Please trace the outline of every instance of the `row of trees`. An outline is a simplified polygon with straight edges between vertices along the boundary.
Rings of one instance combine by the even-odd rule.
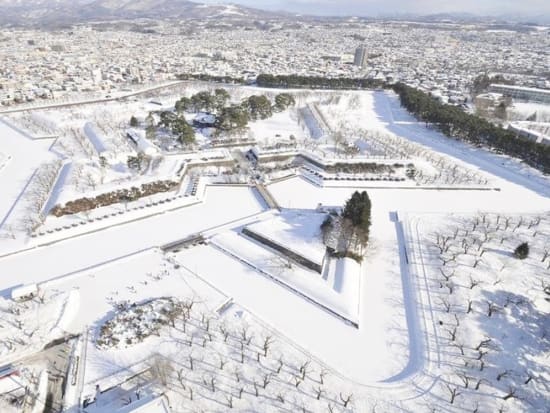
[[[330,78],[315,76],[287,75],[280,75],[260,74],[257,78],[256,82],[258,86],[263,87],[292,88],[313,88],[336,89],[371,89],[384,87],[385,83],[382,81],[374,79],[356,78]]]
[[[200,74],[195,74],[184,73],[176,76],[180,80],[196,80],[208,82],[214,82],[232,84],[244,84],[246,79],[227,76],[220,76],[210,75],[202,73]]]
[[[443,133],[448,136],[464,140],[475,145],[484,145],[498,152],[518,158],[530,165],[546,173],[550,173],[550,146],[518,138],[516,133],[495,125],[480,117],[466,113],[458,107],[441,103],[434,99],[430,95],[398,82],[393,88],[400,98],[402,105],[421,120],[434,125]],[[257,79],[257,85],[263,87],[341,89],[369,89],[387,87],[386,82],[371,79],[335,78],[314,77],[294,75],[278,75],[260,74]],[[490,82],[504,80],[499,78],[482,77],[476,80],[473,88],[482,89]]]
[[[183,97],[176,102],[175,106],[176,112],[180,113],[187,112],[197,112],[201,111],[214,112],[219,112],[226,106],[230,98],[230,96],[226,89],[218,88],[212,94],[208,91],[202,91],[195,94],[190,97]]]
[[[530,165],[546,173],[550,173],[550,146],[523,139],[519,139],[515,133],[493,124],[477,116],[466,113],[457,107],[441,103],[424,92],[400,83],[394,85],[395,92],[399,95],[402,106],[421,120],[434,126],[444,134],[479,146],[486,146],[498,152],[518,158]]]

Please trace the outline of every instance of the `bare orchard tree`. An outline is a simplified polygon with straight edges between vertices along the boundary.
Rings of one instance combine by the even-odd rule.
[[[342,393],[339,393],[340,400],[342,403],[344,408],[347,408],[349,404],[352,400],[353,396],[353,394],[348,394],[344,396]]]
[[[447,384],[445,386],[449,393],[450,397],[449,402],[450,404],[454,404],[456,397],[457,397],[462,394],[458,391],[458,387]]]

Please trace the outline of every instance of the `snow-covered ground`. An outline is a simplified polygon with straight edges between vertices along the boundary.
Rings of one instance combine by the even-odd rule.
[[[41,164],[55,159],[54,155],[47,151],[52,142],[47,140],[38,141],[34,141],[19,131],[11,127],[0,118],[0,135],[2,138],[0,141],[0,152],[9,156],[10,158],[8,162],[4,162],[0,175],[0,188],[2,188],[2,195],[0,198],[0,230],[2,234],[2,238],[11,236],[11,234],[17,230],[18,219],[10,216],[18,203],[21,199],[25,190],[32,179],[36,170]]]
[[[355,156],[388,156],[411,151],[413,163],[434,183],[406,188],[367,188],[372,204],[372,225],[368,249],[361,265],[348,260],[326,260],[318,229],[325,216],[316,207],[341,207],[361,184],[346,180],[346,187],[316,184],[301,174],[265,186],[280,210],[269,209],[247,172],[239,172],[248,185],[211,185],[231,181],[213,166],[184,177],[177,191],[62,218],[31,216],[39,225],[32,238],[20,225],[38,205],[41,212],[76,198],[178,174],[181,163],[198,162],[203,158],[231,159],[230,151],[162,154],[143,171],[132,171],[116,156],[135,152],[123,133],[133,112],[140,119],[159,106],[143,101],[91,105],[77,110],[53,109],[31,116],[11,115],[16,129],[0,121],[0,151],[8,161],[0,171],[0,255],[3,356],[6,362],[16,351],[31,352],[44,342],[68,333],[82,333],[72,359],[82,358],[67,391],[66,410],[76,412],[77,402],[98,397],[90,412],[122,412],[139,403],[157,402],[159,410],[169,403],[174,411],[302,411],[388,411],[483,411],[544,411],[550,395],[548,361],[549,280],[550,179],[514,160],[451,140],[417,122],[400,107],[396,96],[388,92],[295,91],[299,107],[314,103],[329,133],[324,142],[314,142],[290,111],[251,124],[252,136],[268,147],[295,135],[296,145],[326,159],[351,159]],[[188,319],[181,316],[142,341],[122,348],[96,346],[100,327],[116,317],[121,306],[163,297],[194,305]],[[316,263],[326,264],[321,273],[307,269],[241,232],[245,227]],[[15,306],[8,297],[13,287],[37,282],[43,296]],[[361,140],[358,153],[341,153],[330,134],[341,129],[351,144]],[[513,249],[522,242],[530,243],[530,255],[525,261],[513,257]],[[116,155],[105,166],[98,157],[98,142]],[[264,90],[232,87],[234,100]],[[175,91],[162,97],[163,108],[171,108],[177,96]],[[85,124],[93,123],[95,146],[86,137]],[[32,139],[57,133],[57,139]]]
[[[247,229],[277,243],[285,246],[292,251],[316,263],[322,264],[325,254],[325,247],[322,241],[320,227],[327,215],[323,213],[315,213],[310,211],[286,210],[271,220],[267,220],[247,226]]]
[[[320,274],[297,264],[282,255],[231,230],[213,237],[210,241],[213,247],[218,249],[230,256],[256,270],[258,276],[268,277],[298,296],[318,305],[320,309],[327,310],[335,316],[342,317],[345,321],[358,322],[358,293],[360,273],[360,266],[352,266],[344,268],[336,262],[327,263],[324,274]]]

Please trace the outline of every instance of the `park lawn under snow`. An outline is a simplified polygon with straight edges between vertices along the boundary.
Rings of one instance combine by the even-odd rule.
[[[69,291],[76,288],[89,293],[82,296],[82,302],[71,327],[74,332],[89,328],[84,371],[84,395],[94,397],[96,383],[102,391],[152,366],[159,367],[168,360],[169,387],[167,391],[172,407],[191,411],[201,408],[207,411],[228,411],[228,397],[232,396],[236,409],[242,411],[279,411],[285,404],[296,409],[302,404],[322,410],[327,403],[340,404],[339,392],[345,397],[350,392],[349,387],[342,379],[328,370],[324,377],[323,396],[320,401],[316,400],[315,386],[319,387],[319,375],[325,368],[291,343],[286,338],[265,325],[246,309],[233,305],[220,316],[214,311],[229,298],[181,266],[169,256],[165,256],[158,249],[146,252],[90,270],[83,271],[73,276],[47,285],[61,291]],[[178,317],[175,328],[166,327],[139,343],[123,348],[100,348],[94,343],[101,325],[115,316],[116,303],[136,303],[156,297],[172,297],[179,300],[194,301],[193,313],[184,330],[182,319]],[[111,412],[122,406],[129,397],[135,401],[134,393],[137,387],[141,388],[143,397],[154,392],[166,392],[166,388],[148,384],[133,385],[129,383],[99,396],[98,403],[90,407],[90,411]],[[244,329],[252,342],[246,346],[243,364],[238,344]],[[296,387],[295,380],[302,376],[298,368],[309,360],[301,388]],[[266,358],[263,344],[266,337],[272,337]],[[230,333],[228,340],[224,341],[221,328],[227,329]],[[281,357],[284,365],[280,373],[275,373]],[[254,395],[254,381],[258,384],[260,397]],[[189,386],[194,390],[193,401],[188,398]],[[245,387],[241,400],[237,398],[240,387]],[[212,377],[215,381],[216,392],[210,390]],[[209,321],[209,329],[205,329],[203,314]],[[270,382],[264,390],[263,380],[266,376]],[[256,362],[258,351],[262,354],[260,363]],[[280,395],[285,402],[274,402]],[[206,337],[209,330],[212,334],[212,341]],[[189,367],[191,357],[194,369]],[[235,371],[241,377],[237,382]],[[220,362],[224,362],[224,368],[220,368]]]
[[[255,139],[260,143],[266,145],[275,144],[279,141],[288,141],[291,135],[297,140],[307,137],[302,128],[298,123],[296,117],[292,115],[290,110],[279,113],[274,113],[273,116],[267,119],[255,121],[250,123],[249,135]]]
[[[213,246],[199,246],[175,254],[175,258],[183,266],[196,273],[247,309],[269,324],[316,357],[322,360],[333,369],[346,376],[361,383],[369,383],[390,378],[402,371],[407,361],[407,336],[396,327],[404,320],[403,307],[388,304],[402,301],[400,281],[399,276],[387,276],[388,273],[377,273],[367,268],[368,274],[361,282],[361,288],[352,292],[361,294],[361,310],[358,329],[346,323],[284,287],[261,275],[254,269]],[[384,311],[370,311],[381,305]],[[365,277],[364,271],[360,276]]]
[[[269,220],[264,220],[246,227],[248,229],[302,256],[315,263],[322,264],[326,252],[326,248],[322,241],[320,227],[327,215],[324,213],[319,213],[311,211],[289,210],[283,210],[280,214]]]
[[[65,293],[50,291],[41,291],[38,297],[24,302],[14,302],[13,300],[0,297],[1,324],[0,329],[0,363],[3,365],[39,350],[51,341],[63,337],[79,308],[79,294],[75,289]]]
[[[319,305],[319,311],[325,311],[322,307],[326,307],[348,320],[358,322],[358,304],[360,269],[359,265],[350,265],[347,271],[335,262],[327,270],[327,274],[322,275],[292,262],[283,256],[255,241],[239,233],[232,231],[228,231],[211,238],[211,244],[232,255],[236,260],[241,260],[256,269],[259,277],[271,277],[296,291],[295,294],[301,294]],[[332,276],[328,279],[329,270]]]
[[[24,196],[24,190],[31,181],[34,173],[39,165],[46,162],[50,162],[56,157],[47,150],[52,142],[48,140],[34,141],[28,136],[10,126],[0,119],[0,152],[11,157],[9,161],[3,163],[3,167],[0,172],[0,188],[2,188],[2,195],[0,199],[0,231],[2,238],[9,237],[20,230],[20,222],[23,216],[27,213],[24,208],[17,205]]]
[[[550,398],[548,352],[550,348],[550,299],[544,288],[550,286],[550,218],[548,212],[540,214],[479,213],[468,215],[447,215],[436,217],[424,214],[411,216],[408,220],[408,231],[411,257],[416,268],[419,284],[426,283],[430,297],[425,310],[433,313],[435,350],[439,355],[439,373],[442,379],[438,389],[450,402],[453,390],[460,394],[454,402],[459,406],[472,409],[477,406],[484,411],[496,411],[503,407],[516,411],[544,411]],[[514,257],[512,252],[521,242],[528,242],[530,247],[529,257],[523,261]]]

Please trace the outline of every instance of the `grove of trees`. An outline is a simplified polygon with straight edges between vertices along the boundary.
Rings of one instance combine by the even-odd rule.
[[[286,75],[280,75],[260,74],[257,78],[256,82],[258,86],[263,87],[290,88],[314,88],[337,89],[364,89],[384,87],[385,83],[379,80],[360,78],[330,78],[314,76]]]
[[[366,191],[361,192],[355,191],[345,205],[341,215],[331,214],[324,220],[320,227],[323,241],[331,255],[337,258],[348,257],[360,262],[362,262],[363,252],[368,243],[371,223],[371,201]]]
[[[244,99],[238,104],[230,103],[230,96],[226,89],[218,88],[212,92],[206,91],[201,91],[189,97],[183,97],[175,103],[175,112],[164,112],[160,114],[162,126],[171,127],[173,132],[178,135],[182,143],[192,142],[194,138],[191,133],[192,128],[185,121],[182,114],[186,112],[198,113],[202,111],[214,113],[216,117],[214,127],[219,131],[228,133],[243,131],[251,120],[267,119],[272,116],[274,112],[280,112],[295,104],[295,99],[291,94],[282,93],[275,96],[274,103],[265,95],[253,95]]]
[[[403,84],[397,83],[393,88],[400,98],[402,105],[419,119],[433,126],[446,135],[479,146],[485,146],[497,152],[518,158],[529,165],[550,174],[550,146],[524,139],[519,139],[515,133],[497,126],[482,118],[467,113],[457,107],[441,103],[422,91]]]
[[[355,191],[345,205],[342,215],[344,219],[350,223],[354,233],[363,246],[368,243],[369,234],[371,223],[371,201],[366,191],[359,192]]]

